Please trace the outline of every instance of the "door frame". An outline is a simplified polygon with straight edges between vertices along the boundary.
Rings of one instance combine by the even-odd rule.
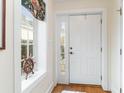
[[[91,13],[89,14],[94,13],[92,14],[100,13],[102,16],[102,59],[101,57],[102,65],[102,82],[101,84],[104,90],[110,90],[110,83],[109,76],[110,72],[109,70],[108,55],[108,51],[107,53],[108,49],[108,45],[107,42],[108,44],[107,40],[108,42],[107,35],[107,10],[103,8],[92,8],[94,9],[90,8],[92,9],[85,9],[71,10],[61,11],[57,11],[55,14],[55,24],[56,32],[55,31],[56,40],[55,38],[56,42],[55,44],[56,48],[55,50],[56,50],[55,54],[56,52],[56,84],[57,82],[57,71],[58,63],[57,65],[58,61],[57,57],[58,53],[58,43],[59,43],[57,39],[58,39],[58,35],[57,26],[56,21],[57,23],[57,17],[59,16],[66,15],[66,16],[78,14],[87,14]],[[67,67],[68,71],[67,74],[68,74],[67,78],[68,78],[67,82],[64,83],[69,84],[70,80],[68,79],[70,78],[69,75],[69,61],[67,65],[68,69]]]
[[[124,78],[123,80],[124,76],[124,73],[123,75],[124,71],[124,62],[123,64],[124,58],[123,59],[124,53],[124,33],[123,26],[124,22],[123,24],[124,20],[124,14],[123,16],[124,10],[124,5],[123,7],[124,1],[122,0],[120,2],[120,9],[123,9],[119,12],[122,12],[122,15],[119,16],[121,16],[120,20],[121,18],[120,22],[121,26],[119,27],[121,28],[120,33],[120,43],[121,41],[120,46],[120,73],[121,71],[120,76],[120,82],[121,80],[120,87],[120,92],[123,93],[124,89],[123,85],[124,87]],[[121,52],[122,52],[122,53],[121,54]]]

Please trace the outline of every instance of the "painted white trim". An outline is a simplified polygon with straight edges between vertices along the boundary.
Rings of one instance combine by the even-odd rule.
[[[96,13],[102,13],[106,14],[106,9],[102,8],[88,8],[86,9],[71,10],[61,11],[56,11],[55,15],[56,13],[56,17],[58,15],[67,15],[78,14],[82,14],[93,13],[91,14]]]
[[[107,45],[108,47],[107,42],[107,13],[106,9],[100,8],[91,8],[93,9],[88,8],[90,9],[85,9],[73,10],[59,11],[56,12],[56,19],[57,17],[57,16],[62,15],[67,15],[68,16],[74,14],[81,14],[96,13],[101,13],[102,15],[102,21],[103,19],[102,28],[102,46],[103,50],[102,55],[102,74],[103,78],[102,82],[102,86],[104,90],[110,90],[109,81],[110,81],[108,76],[109,76],[110,73],[108,73],[109,69],[108,62],[107,54],[108,56],[107,49],[108,48]],[[56,43],[56,54],[58,50],[57,47],[57,41]],[[57,38],[57,30],[56,32],[56,40]],[[56,61],[57,63],[57,58]]]
[[[58,69],[57,71],[58,67],[58,39],[57,41],[58,35],[57,31],[56,27],[57,29],[56,21],[57,23],[56,17],[55,15],[55,82],[58,83]]]
[[[35,77],[31,77],[30,81],[31,80],[33,80],[28,82],[28,81],[25,82],[29,83],[28,86],[27,86],[21,90],[21,93],[29,93],[42,81],[46,76],[47,72],[42,71],[44,72],[39,71],[37,74],[39,74]]]
[[[54,82],[52,82],[49,87],[45,93],[51,93],[53,91],[54,87],[55,87]]]
[[[13,41],[14,39],[14,46],[13,44],[14,48],[14,53],[13,51],[14,55],[13,53],[14,57],[14,72],[13,70],[14,74],[14,93],[21,93],[21,76],[20,78],[21,74],[21,66],[20,68],[21,64],[21,58],[20,60],[21,56],[20,53],[21,55],[21,49],[20,51],[21,47],[21,33],[20,29],[21,19],[21,0],[14,0],[13,3],[14,1],[14,5],[12,6],[14,6],[12,10],[14,10],[13,17],[14,21],[13,19],[14,23],[13,22],[14,30],[14,36],[13,34],[14,38]]]
[[[121,71],[120,76],[120,82],[121,80],[120,85],[120,89],[121,87],[123,91],[124,90],[123,85],[124,85],[123,82],[124,84],[123,80],[124,76],[123,75],[123,71],[124,65],[123,67],[123,62],[124,50],[123,52],[124,48],[124,46],[123,48],[124,44],[123,46],[124,42],[123,44],[124,38],[123,25],[124,20],[123,22],[124,19],[124,15],[121,15],[120,22],[121,26],[119,27],[121,28],[120,31],[121,29],[120,34],[120,40],[121,44],[120,42],[120,48],[122,51],[122,55],[120,57],[120,73]],[[123,7],[122,12],[124,12],[123,4],[124,4],[123,0],[121,0],[120,2],[121,4],[120,6],[122,9]]]
[[[123,15],[122,18],[122,36],[121,40],[122,38],[121,44],[122,42],[122,57],[121,61],[122,67],[121,65],[122,70],[121,68],[122,72],[121,78],[122,82],[121,87],[124,92],[124,28],[123,30],[124,24],[124,14],[123,13]],[[124,4],[124,0],[122,0],[122,2],[123,12],[124,13]]]
[[[112,91],[112,93],[118,93],[118,89],[116,88],[112,85],[111,87]]]

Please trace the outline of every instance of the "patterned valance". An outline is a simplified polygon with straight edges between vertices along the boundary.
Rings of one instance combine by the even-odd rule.
[[[30,11],[35,18],[39,20],[44,21],[46,16],[46,5],[44,1],[42,0],[22,0],[22,5]]]

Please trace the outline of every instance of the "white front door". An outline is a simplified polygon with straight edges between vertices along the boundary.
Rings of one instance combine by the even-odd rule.
[[[100,85],[101,81],[101,20],[101,15],[99,14],[93,14],[95,15],[90,14],[88,15],[77,15],[71,16],[69,17],[69,21],[70,39],[70,83],[87,84],[93,84]]]

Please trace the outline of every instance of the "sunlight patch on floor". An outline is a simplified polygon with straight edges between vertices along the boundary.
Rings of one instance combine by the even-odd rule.
[[[87,92],[83,92],[73,91],[65,91],[65,90],[60,93],[85,93]]]

